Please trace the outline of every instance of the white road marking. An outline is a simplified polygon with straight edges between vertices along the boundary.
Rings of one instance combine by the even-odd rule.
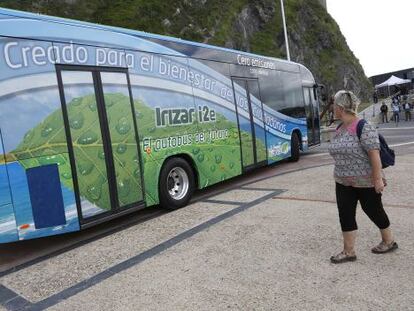
[[[305,156],[308,158],[313,157],[315,157],[329,155],[329,153],[319,153],[317,154],[313,154]]]
[[[403,143],[390,145],[390,147],[396,147],[408,145],[414,144],[414,142],[406,142],[408,143]]]
[[[407,130],[414,129],[414,127],[394,127],[392,128],[378,128],[379,131],[384,130]]]
[[[318,154],[314,154],[306,155],[306,158],[317,157],[329,155],[329,153],[316,153]],[[397,144],[389,145],[389,147],[397,147],[401,146],[410,145],[414,144],[414,142],[405,142],[407,143],[403,143]]]

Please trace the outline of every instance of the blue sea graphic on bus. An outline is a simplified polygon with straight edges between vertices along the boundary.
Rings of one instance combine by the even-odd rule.
[[[17,162],[7,164],[7,168],[10,178],[10,186],[12,193],[17,226],[19,229],[19,239],[21,240],[57,234],[59,233],[70,232],[79,230],[79,223],[78,219],[75,199],[73,191],[66,188],[65,186],[61,185],[65,209],[66,223],[65,225],[40,229],[36,229],[34,223],[33,214],[31,206],[29,191],[25,169]],[[0,219],[0,223],[4,223],[4,219],[10,218],[14,215],[2,215],[3,219]]]

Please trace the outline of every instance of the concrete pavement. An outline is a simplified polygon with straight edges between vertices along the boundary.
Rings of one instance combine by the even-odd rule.
[[[303,310],[412,310],[414,305],[414,242],[413,238],[414,208],[412,188],[405,185],[413,185],[414,153],[399,153],[396,166],[386,170],[388,185],[383,196],[385,208],[389,214],[400,249],[394,253],[383,255],[370,254],[370,248],[379,242],[378,231],[362,212],[358,209],[359,234],[357,244],[358,261],[341,265],[331,265],[329,257],[341,249],[341,237],[337,214],[332,177],[332,165],[328,164],[268,178],[198,202],[180,210],[162,215],[7,275],[0,279],[1,286],[17,295],[6,304],[9,309],[26,306],[27,309],[80,310]],[[325,156],[314,153],[312,160]],[[0,300],[3,292],[0,288]]]

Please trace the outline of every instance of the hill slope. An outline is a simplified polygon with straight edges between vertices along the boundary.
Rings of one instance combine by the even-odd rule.
[[[234,0],[230,1],[212,0],[126,0],[30,0],[2,0],[0,6],[4,7],[53,15],[110,25],[125,27],[154,33],[170,35],[190,40],[237,49],[270,56],[285,58],[285,48],[279,1],[271,0]],[[285,0],[285,6],[292,60],[302,63],[313,72],[318,82],[327,85],[330,94],[344,88],[352,90],[367,100],[372,87],[359,62],[349,48],[337,24],[320,4],[318,0]]]

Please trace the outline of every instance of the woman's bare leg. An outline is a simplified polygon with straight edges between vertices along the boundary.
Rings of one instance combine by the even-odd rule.
[[[356,235],[357,231],[355,230],[353,231],[343,232],[344,248],[344,252],[348,255],[355,255],[355,245]]]
[[[388,228],[384,229],[381,229],[380,231],[382,239],[383,242],[387,244],[394,242],[394,238],[391,230],[389,226]]]

